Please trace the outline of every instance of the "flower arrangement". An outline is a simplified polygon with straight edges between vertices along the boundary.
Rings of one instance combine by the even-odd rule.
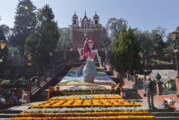
[[[101,84],[97,83],[84,83],[80,84],[58,84],[53,88],[56,88],[60,86],[77,86],[90,85],[117,85],[114,83],[104,83],[106,84],[100,83]],[[100,77],[99,79],[101,79]]]
[[[31,120],[42,120],[46,119],[44,120],[51,119],[56,119],[60,120],[61,119],[65,120],[70,119],[76,119],[74,120],[79,119],[84,119],[88,120],[91,119],[89,120],[94,119],[109,119],[107,120],[114,119],[122,119],[120,120],[126,119],[131,120],[136,119],[134,120],[138,119],[153,120],[155,119],[155,116],[138,116],[128,115],[130,116],[126,115],[128,116],[102,116],[88,117],[84,116],[86,117],[15,117],[11,119],[26,120],[24,119]]]
[[[101,115],[106,114],[104,115],[111,114],[147,114],[150,112],[146,111],[135,111],[131,112],[125,111],[123,112],[69,112],[65,113],[67,112],[63,113],[21,113],[17,115],[22,116],[31,116],[29,115],[34,116],[42,116],[40,115],[46,116],[44,115],[49,116],[64,115],[68,115],[66,116],[73,115]]]
[[[119,96],[97,96],[82,98],[82,99],[79,97],[76,96],[72,97],[64,97],[66,98],[60,97],[52,98],[50,99],[46,102],[41,103],[33,105],[33,106],[30,107],[33,108],[42,108],[46,107],[50,108],[59,107],[76,107],[93,106],[141,106],[140,104],[136,103],[126,100],[123,99]]]
[[[154,120],[156,116],[151,116],[148,110],[148,109],[141,107],[141,105],[132,101],[127,100],[123,99],[120,95],[112,94],[111,93],[111,89],[106,89],[106,87],[101,89],[99,88],[91,89],[89,88],[93,86],[108,85],[114,85],[114,83],[112,82],[106,83],[102,81],[102,84],[88,83],[89,84],[84,83],[78,84],[78,82],[77,82],[73,84],[67,84],[69,85],[63,84],[67,81],[63,80],[66,81],[59,84],[52,88],[54,89],[49,89],[49,93],[60,92],[65,95],[72,95],[74,96],[70,96],[54,97],[49,99],[48,101],[33,105],[29,107],[29,109],[23,111],[23,113],[18,114],[18,117],[11,118],[14,120],[40,120],[61,119],[65,120],[72,119],[85,119],[87,120],[92,119],[96,120],[97,119],[106,119],[137,120],[137,119],[142,120]],[[66,86],[77,86],[79,85],[78,89],[62,89],[62,87],[59,89],[55,89],[61,87],[59,86],[63,86],[67,88]],[[97,72],[98,79],[100,79],[106,75],[104,72]],[[77,67],[73,67],[72,70],[73,70],[71,75],[67,76],[71,79],[75,73],[75,69],[77,69]],[[79,88],[84,85],[89,85],[87,89],[79,89]],[[99,94],[97,95],[91,95],[93,94]],[[74,82],[69,82],[72,83]]]
[[[126,112],[145,112],[149,110],[143,107],[114,107],[116,106],[110,107],[104,107],[100,106],[102,107],[76,107],[78,108],[74,107],[70,108],[65,107],[59,108],[32,108],[22,111],[25,113],[56,113],[71,112],[110,112],[108,111],[114,112],[118,111],[119,112],[125,111]]]
[[[77,95],[92,94],[111,94],[111,89],[105,89],[99,88],[101,89],[83,89],[85,90],[79,89],[73,89],[75,90],[70,89],[66,89],[62,91],[61,90],[57,91],[58,90],[54,91],[56,90],[52,91],[50,91],[50,93],[51,95],[53,91],[54,94],[54,92],[58,92],[62,93],[62,94],[67,96],[70,95]]]

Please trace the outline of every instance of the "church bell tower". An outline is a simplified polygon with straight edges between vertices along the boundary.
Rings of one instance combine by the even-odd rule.
[[[80,23],[79,24],[78,15],[77,17],[76,12],[72,17],[72,44],[73,50],[77,50],[78,48],[82,48],[85,40],[87,38],[85,37],[90,37],[94,39],[96,43],[96,46],[98,46],[100,38],[100,30],[99,21],[99,17],[95,12],[95,16],[94,14],[92,21],[91,19],[87,17],[86,12],[85,13],[84,17],[80,19]]]

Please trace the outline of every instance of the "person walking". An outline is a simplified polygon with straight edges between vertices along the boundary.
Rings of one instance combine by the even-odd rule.
[[[155,90],[155,85],[154,80],[153,82],[150,76],[148,76],[147,79],[144,84],[145,94],[143,95],[148,97],[148,103],[149,109],[156,109],[154,106],[154,97],[153,99]]]

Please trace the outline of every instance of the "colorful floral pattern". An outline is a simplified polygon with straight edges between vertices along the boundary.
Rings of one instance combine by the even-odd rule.
[[[70,92],[74,96],[63,96],[53,97],[48,100],[48,101],[37,104],[30,106],[28,110],[26,110],[22,113],[18,114],[18,117],[11,118],[14,120],[58,120],[66,120],[70,119],[81,120],[81,119],[86,120],[95,120],[99,119],[108,120],[114,119],[121,120],[156,120],[155,116],[150,115],[149,111],[145,108],[141,107],[142,106],[138,103],[123,99],[120,95],[114,94],[109,94],[112,86],[116,85],[115,84],[106,73],[98,71],[94,83],[87,83],[83,82],[82,77],[83,76],[76,76],[75,71],[78,67],[73,67],[69,72],[62,80],[60,83],[55,86],[51,92],[53,92],[57,90],[64,93]],[[102,90],[105,94],[90,95],[86,95],[87,92],[91,94],[92,93],[97,93]],[[80,92],[84,94],[85,95],[74,95],[78,92]]]

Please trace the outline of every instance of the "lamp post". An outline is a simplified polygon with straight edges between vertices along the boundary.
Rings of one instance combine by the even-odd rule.
[[[28,84],[30,80],[30,76],[31,70],[30,69],[32,64],[31,62],[32,58],[32,55],[28,54],[27,57],[28,61],[27,66],[28,64],[28,74],[27,72],[28,78],[27,77],[27,82]]]
[[[0,53],[1,57],[0,55],[0,62],[3,62],[3,55],[1,54],[3,54],[2,50],[7,46],[7,42],[4,40],[0,40],[0,51],[1,49]]]
[[[52,73],[52,61],[53,53],[51,52],[49,52],[50,58],[50,76]]]
[[[171,39],[172,37],[173,43],[173,49],[174,47],[173,51],[175,54],[176,64],[177,76],[175,80],[176,84],[176,94],[178,98],[179,96],[179,76],[178,63],[178,59],[177,55],[178,51],[177,47],[177,43],[176,39],[177,39],[178,32],[174,32],[170,33],[170,35]]]
[[[178,59],[177,55],[178,51],[177,46],[177,40],[176,42],[178,32],[174,32],[170,33],[170,35],[171,39],[172,37],[173,43],[173,52],[175,53],[176,67],[177,72],[177,76],[179,76],[179,72],[178,63]]]
[[[142,59],[142,61],[141,62],[145,64],[144,61],[144,54],[141,50],[139,53],[139,54]]]
[[[32,57],[29,53],[27,56],[28,62],[28,66],[31,66],[32,65],[31,61]]]
[[[144,58],[144,54],[141,50],[139,53],[139,54],[142,59],[141,64],[144,64],[145,66]],[[146,81],[145,77],[146,79],[145,75],[145,71],[143,70],[144,81],[145,79]]]

